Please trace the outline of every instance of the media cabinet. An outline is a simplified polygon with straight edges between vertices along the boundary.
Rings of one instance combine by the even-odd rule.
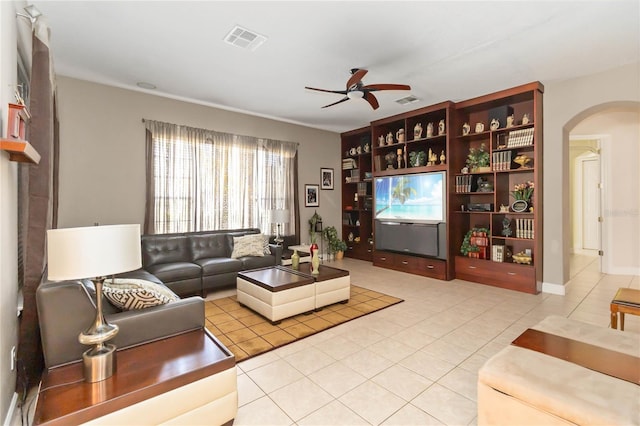
[[[445,280],[457,278],[534,294],[541,291],[542,273],[542,96],[545,88],[538,81],[456,103],[448,101],[371,122],[369,126],[341,134],[342,170],[342,235],[347,243],[346,256],[371,261],[375,265]],[[404,231],[395,237],[393,245],[386,244],[385,250],[380,250],[375,235],[384,228],[376,224],[375,199],[375,178],[387,176],[401,176],[443,170],[446,174],[446,219],[437,226],[439,232],[430,232],[416,226],[413,233]],[[529,182],[534,186],[533,194],[525,210],[517,211],[512,207],[514,186]],[[483,246],[475,246],[471,254],[463,256],[461,247],[467,233],[475,228],[488,230]],[[489,153],[490,167],[469,170],[466,163],[471,151],[482,149]],[[437,254],[423,248],[415,250],[417,238],[439,238],[431,246],[438,246]],[[411,226],[411,222],[404,222],[401,226]]]

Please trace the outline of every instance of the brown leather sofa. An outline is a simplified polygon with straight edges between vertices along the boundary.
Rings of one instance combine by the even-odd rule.
[[[262,256],[249,256],[232,259],[233,245],[233,238],[251,234],[260,234],[261,230],[254,228],[241,229],[170,234],[143,235],[141,239],[142,253],[142,268],[159,278],[164,284],[179,296],[194,295],[204,296],[212,290],[236,285],[237,272],[281,264],[282,247],[269,243],[270,254]]]
[[[95,290],[92,280],[70,280],[57,282],[44,282],[37,289],[36,298],[45,365],[48,369],[80,360],[87,346],[80,344],[78,340],[79,334],[91,325],[96,316]],[[112,305],[103,295],[103,312],[108,322],[119,326],[119,332],[112,341],[118,348],[125,348],[204,327],[204,300],[200,297],[189,297],[167,304],[138,310],[122,311]],[[139,270],[128,273],[128,277],[148,280],[162,284],[157,278],[145,271]]]

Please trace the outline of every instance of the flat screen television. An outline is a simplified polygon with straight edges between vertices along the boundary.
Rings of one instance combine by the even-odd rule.
[[[433,224],[446,222],[446,171],[433,172],[395,176],[375,177],[374,201],[375,219],[390,222],[427,223]]]

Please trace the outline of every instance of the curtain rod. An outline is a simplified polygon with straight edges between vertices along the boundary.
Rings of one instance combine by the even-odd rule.
[[[281,141],[277,140],[275,141],[282,142],[293,143],[297,145],[295,146],[299,146],[300,144],[299,142],[287,141]],[[245,137],[250,137],[258,139],[264,139],[273,140],[275,139],[257,137],[253,136],[247,136]],[[215,130],[209,129],[200,129],[203,130],[210,131],[220,133],[226,133],[224,132],[220,132]],[[143,118],[141,119],[142,123],[146,123],[146,119]],[[190,126],[184,126],[187,127],[192,127]],[[179,126],[181,125],[177,125],[175,126]],[[238,136],[242,136],[244,135],[240,135]],[[232,133],[227,133],[230,134]]]

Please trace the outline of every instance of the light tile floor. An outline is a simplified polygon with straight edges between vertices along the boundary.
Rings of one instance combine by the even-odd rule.
[[[457,280],[446,282],[373,267],[371,263],[348,259],[330,262],[333,266],[349,270],[354,284],[403,298],[404,302],[312,336],[238,364],[239,412],[233,425],[464,425],[476,423],[476,390],[477,372],[484,362],[528,328],[549,315],[555,314],[606,327],[610,325],[609,304],[618,287],[640,288],[640,277],[607,275],[599,272],[598,258],[574,255],[571,259],[571,280],[565,296],[541,294],[535,296]],[[626,315],[625,330],[640,333],[640,317]],[[28,418],[32,419],[35,406],[32,402],[37,391],[34,386],[27,401]],[[207,300],[235,294],[235,289],[208,295]],[[19,409],[12,420],[11,425],[31,424],[28,420],[21,422]]]
[[[525,330],[549,315],[555,314],[606,327],[610,325],[609,304],[618,287],[640,288],[639,276],[612,276],[599,273],[597,257],[573,256],[571,263],[571,281],[564,296],[546,294],[530,295],[459,280],[445,282],[373,267],[371,263],[350,259],[330,263],[334,266],[350,270],[352,283],[405,299],[402,303],[331,329],[238,364],[239,410],[234,425],[464,425],[476,423],[476,390],[477,372],[484,362]],[[626,331],[640,332],[640,317],[626,315]]]

